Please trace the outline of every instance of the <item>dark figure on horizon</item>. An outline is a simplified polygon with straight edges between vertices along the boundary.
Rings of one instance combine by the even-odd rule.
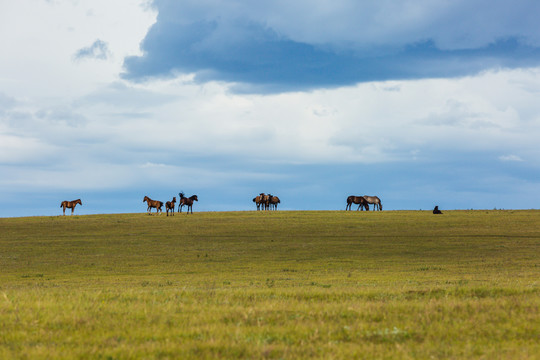
[[[444,214],[439,210],[438,206],[435,206],[434,211],[433,209],[433,214]]]

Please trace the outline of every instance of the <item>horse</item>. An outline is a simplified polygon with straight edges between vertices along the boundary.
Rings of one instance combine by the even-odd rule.
[[[260,195],[261,197],[261,205],[263,205],[263,209],[265,210],[269,210],[270,203],[272,196],[273,195],[261,193]]]
[[[63,208],[63,214],[65,217],[65,210],[66,208],[70,208],[71,210],[71,215],[73,215],[74,211],[76,205],[79,204],[82,206],[82,203],[80,199],[76,199],[78,200],[68,201],[62,201],[60,207]]]
[[[182,210],[182,208],[185,204],[188,208],[187,213],[189,214],[190,209],[192,214],[193,213],[192,206],[194,201],[198,201],[198,199],[197,195],[193,195],[188,198],[185,197],[184,193],[180,192],[182,193],[179,193],[180,198],[179,205],[179,211],[181,214]]]
[[[352,195],[347,198],[347,202],[346,211],[348,210],[352,210],[351,207],[352,207],[352,203],[357,204],[359,205],[357,209],[357,212],[362,206],[362,212],[364,209],[368,212],[369,208],[367,201],[361,196],[354,196]]]
[[[161,211],[162,214],[162,210],[163,202],[157,200],[153,200],[151,199],[147,196],[145,196],[143,200],[143,202],[147,202],[148,207],[147,210],[148,214],[151,214],[151,208],[156,208],[156,212],[158,215]]]
[[[380,199],[376,196],[368,196],[366,195],[362,197],[366,200],[366,202],[369,204],[373,204],[374,206],[373,212],[374,211],[378,208],[379,211],[382,211],[382,203]],[[369,210],[369,205],[368,208]]]
[[[279,197],[275,196],[271,196],[270,202],[270,206],[273,206],[275,211],[276,209],[277,211],[277,207],[280,202],[280,201]]]
[[[435,206],[434,211],[433,209],[433,214],[443,214],[442,211],[439,210],[438,206]]]
[[[171,211],[171,216],[174,216],[174,212],[176,200],[176,197],[173,197],[172,201],[167,201],[165,205],[166,209],[166,213],[168,217],[169,211],[170,209]]]
[[[253,201],[256,205],[257,209],[258,212],[260,210],[262,203],[262,198],[264,195],[264,193],[262,193],[254,198],[253,197]]]

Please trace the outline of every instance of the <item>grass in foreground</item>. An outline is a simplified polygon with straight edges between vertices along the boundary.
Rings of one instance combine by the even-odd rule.
[[[442,217],[419,211],[341,212],[267,212],[203,213],[171,217],[140,214],[0,219],[0,358],[82,358],[111,359],[146,358],[398,358],[538,358],[540,351],[539,282],[540,211],[447,211]]]

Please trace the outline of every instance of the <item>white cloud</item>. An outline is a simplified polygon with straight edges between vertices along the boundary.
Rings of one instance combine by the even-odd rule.
[[[507,162],[523,162],[524,160],[520,157],[516,155],[503,155],[499,157],[499,160]]]
[[[0,6],[0,49],[9,49],[8,56],[0,56],[0,90],[11,96],[19,98],[29,98],[44,97],[48,98],[81,95],[93,88],[96,83],[106,83],[118,77],[125,56],[140,54],[139,45],[147,30],[154,21],[156,14],[149,9],[145,0],[134,2],[129,0],[115,1],[98,0],[89,2],[49,2],[41,0],[22,0],[20,1],[4,1]],[[79,50],[93,43],[97,38],[108,44],[110,55],[107,61],[91,62],[72,62],[73,55]]]

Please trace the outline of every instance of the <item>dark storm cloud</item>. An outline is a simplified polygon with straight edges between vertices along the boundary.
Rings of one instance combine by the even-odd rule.
[[[381,80],[451,77],[474,74],[487,69],[537,66],[540,62],[540,47],[534,31],[528,27],[531,11],[540,7],[535,2],[519,1],[513,6],[494,4],[492,9],[480,8],[487,3],[481,1],[475,6],[462,2],[450,9],[431,6],[432,13],[424,13],[417,19],[404,13],[405,22],[400,29],[385,22],[395,21],[397,8],[382,15],[378,25],[369,23],[364,27],[355,23],[352,14],[343,11],[343,31],[331,31],[339,26],[339,17],[331,18],[324,24],[315,23],[322,15],[308,12],[309,3],[305,4],[305,13],[290,15],[290,6],[278,3],[269,9],[259,5],[252,5],[240,1],[232,2],[237,7],[211,2],[197,3],[162,0],[153,2],[159,13],[156,23],[152,26],[142,44],[143,55],[125,58],[123,78],[136,81],[157,77],[169,77],[179,73],[195,73],[197,82],[214,80],[241,83],[237,88],[247,91],[274,92],[346,85],[362,82]],[[354,11],[364,14],[366,10],[344,1]],[[279,24],[272,18],[281,11],[284,18]],[[479,10],[485,10],[483,23],[477,22]],[[291,25],[288,21],[306,24],[303,30]],[[374,14],[382,13],[376,4],[369,9]],[[505,24],[510,28],[505,30],[489,21]],[[321,28],[327,27],[332,34],[327,36]],[[366,22],[373,21],[369,16],[364,15]],[[381,26],[374,30],[369,26]],[[470,13],[459,13],[460,9]]]

